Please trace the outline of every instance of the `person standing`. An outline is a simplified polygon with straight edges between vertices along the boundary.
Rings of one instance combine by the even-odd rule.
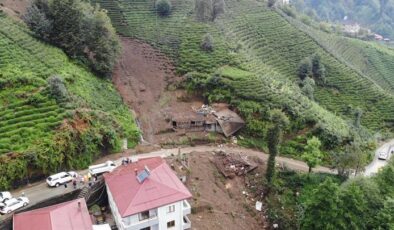
[[[77,183],[76,179],[73,179],[72,184],[73,184],[73,188],[76,189],[77,187]]]

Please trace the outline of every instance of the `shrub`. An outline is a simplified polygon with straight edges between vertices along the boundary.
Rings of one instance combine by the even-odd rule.
[[[276,2],[276,0],[268,0],[268,7],[270,7],[270,8],[275,6]]]
[[[213,40],[213,38],[209,33],[204,36],[201,44],[201,48],[205,51],[209,52],[213,51],[214,47]]]
[[[68,95],[68,93],[63,81],[60,77],[56,76],[52,76],[54,77],[51,77],[47,80],[50,93],[57,101],[63,101],[67,99]]]
[[[213,12],[213,7],[212,0],[195,0],[195,8],[197,20],[202,21],[210,21],[212,20]]]
[[[168,16],[171,12],[171,3],[167,0],[158,0],[155,5],[157,13],[161,16]]]
[[[291,7],[286,5],[285,7],[284,5],[282,9],[285,14],[291,17],[296,18],[297,16],[296,12],[295,12],[294,8]]]
[[[216,19],[219,15],[224,13],[225,9],[223,8],[225,8],[225,4],[224,0],[214,0],[213,5],[213,19]]]
[[[298,75],[301,80],[303,80],[312,75],[312,66],[311,59],[309,58],[304,58],[299,65],[298,70]]]

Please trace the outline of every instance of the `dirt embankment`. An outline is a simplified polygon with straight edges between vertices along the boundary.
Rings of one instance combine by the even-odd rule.
[[[218,170],[212,162],[213,158],[212,154],[208,152],[193,152],[187,156],[187,161],[188,169],[185,169],[185,164],[181,164],[182,161],[177,158],[167,158],[167,162],[172,166],[179,175],[187,174],[187,180],[186,184],[193,196],[191,203],[193,209],[192,213],[189,217],[192,223],[192,229],[201,230],[199,229],[232,230],[246,230],[269,229],[266,220],[262,218],[262,214],[256,211],[254,202],[250,201],[245,195],[248,190],[245,185],[245,179],[243,176],[230,179],[224,177]],[[263,167],[259,166],[259,171],[265,171]]]
[[[175,85],[182,79],[175,74],[175,69],[173,63],[162,53],[147,44],[140,41],[128,38],[121,38],[122,46],[122,54],[118,63],[113,73],[113,82],[124,100],[136,114],[142,130],[144,139],[150,143],[159,143],[171,137],[171,133],[167,133],[170,129],[169,119],[171,114],[188,110],[192,107],[198,107],[202,104],[201,100],[188,97],[184,91],[175,89]],[[166,132],[168,135],[161,135]]]

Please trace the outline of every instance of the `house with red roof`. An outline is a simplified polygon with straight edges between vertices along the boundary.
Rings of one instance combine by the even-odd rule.
[[[119,230],[162,230],[167,229],[182,230],[191,228],[191,223],[187,215],[191,213],[191,207],[187,200],[193,196],[191,194],[185,186],[162,158],[158,157],[153,158],[139,159],[138,161],[128,164],[120,166],[110,173],[104,174],[109,203],[113,215]]]
[[[110,229],[109,225],[93,225],[92,221],[84,198],[74,200],[50,206],[20,213],[14,214],[13,219],[13,229],[16,230],[69,230],[73,229],[77,230],[95,230],[97,226],[101,229]]]

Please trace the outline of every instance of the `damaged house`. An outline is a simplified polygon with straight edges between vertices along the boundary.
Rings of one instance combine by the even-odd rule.
[[[228,104],[214,104],[212,107],[204,105],[199,109],[191,111],[187,113],[177,114],[172,116],[171,123],[172,129],[176,131],[178,130],[195,131],[199,131],[216,132],[224,134],[227,137],[231,136],[241,129],[245,124],[244,120],[236,113],[228,108]]]

